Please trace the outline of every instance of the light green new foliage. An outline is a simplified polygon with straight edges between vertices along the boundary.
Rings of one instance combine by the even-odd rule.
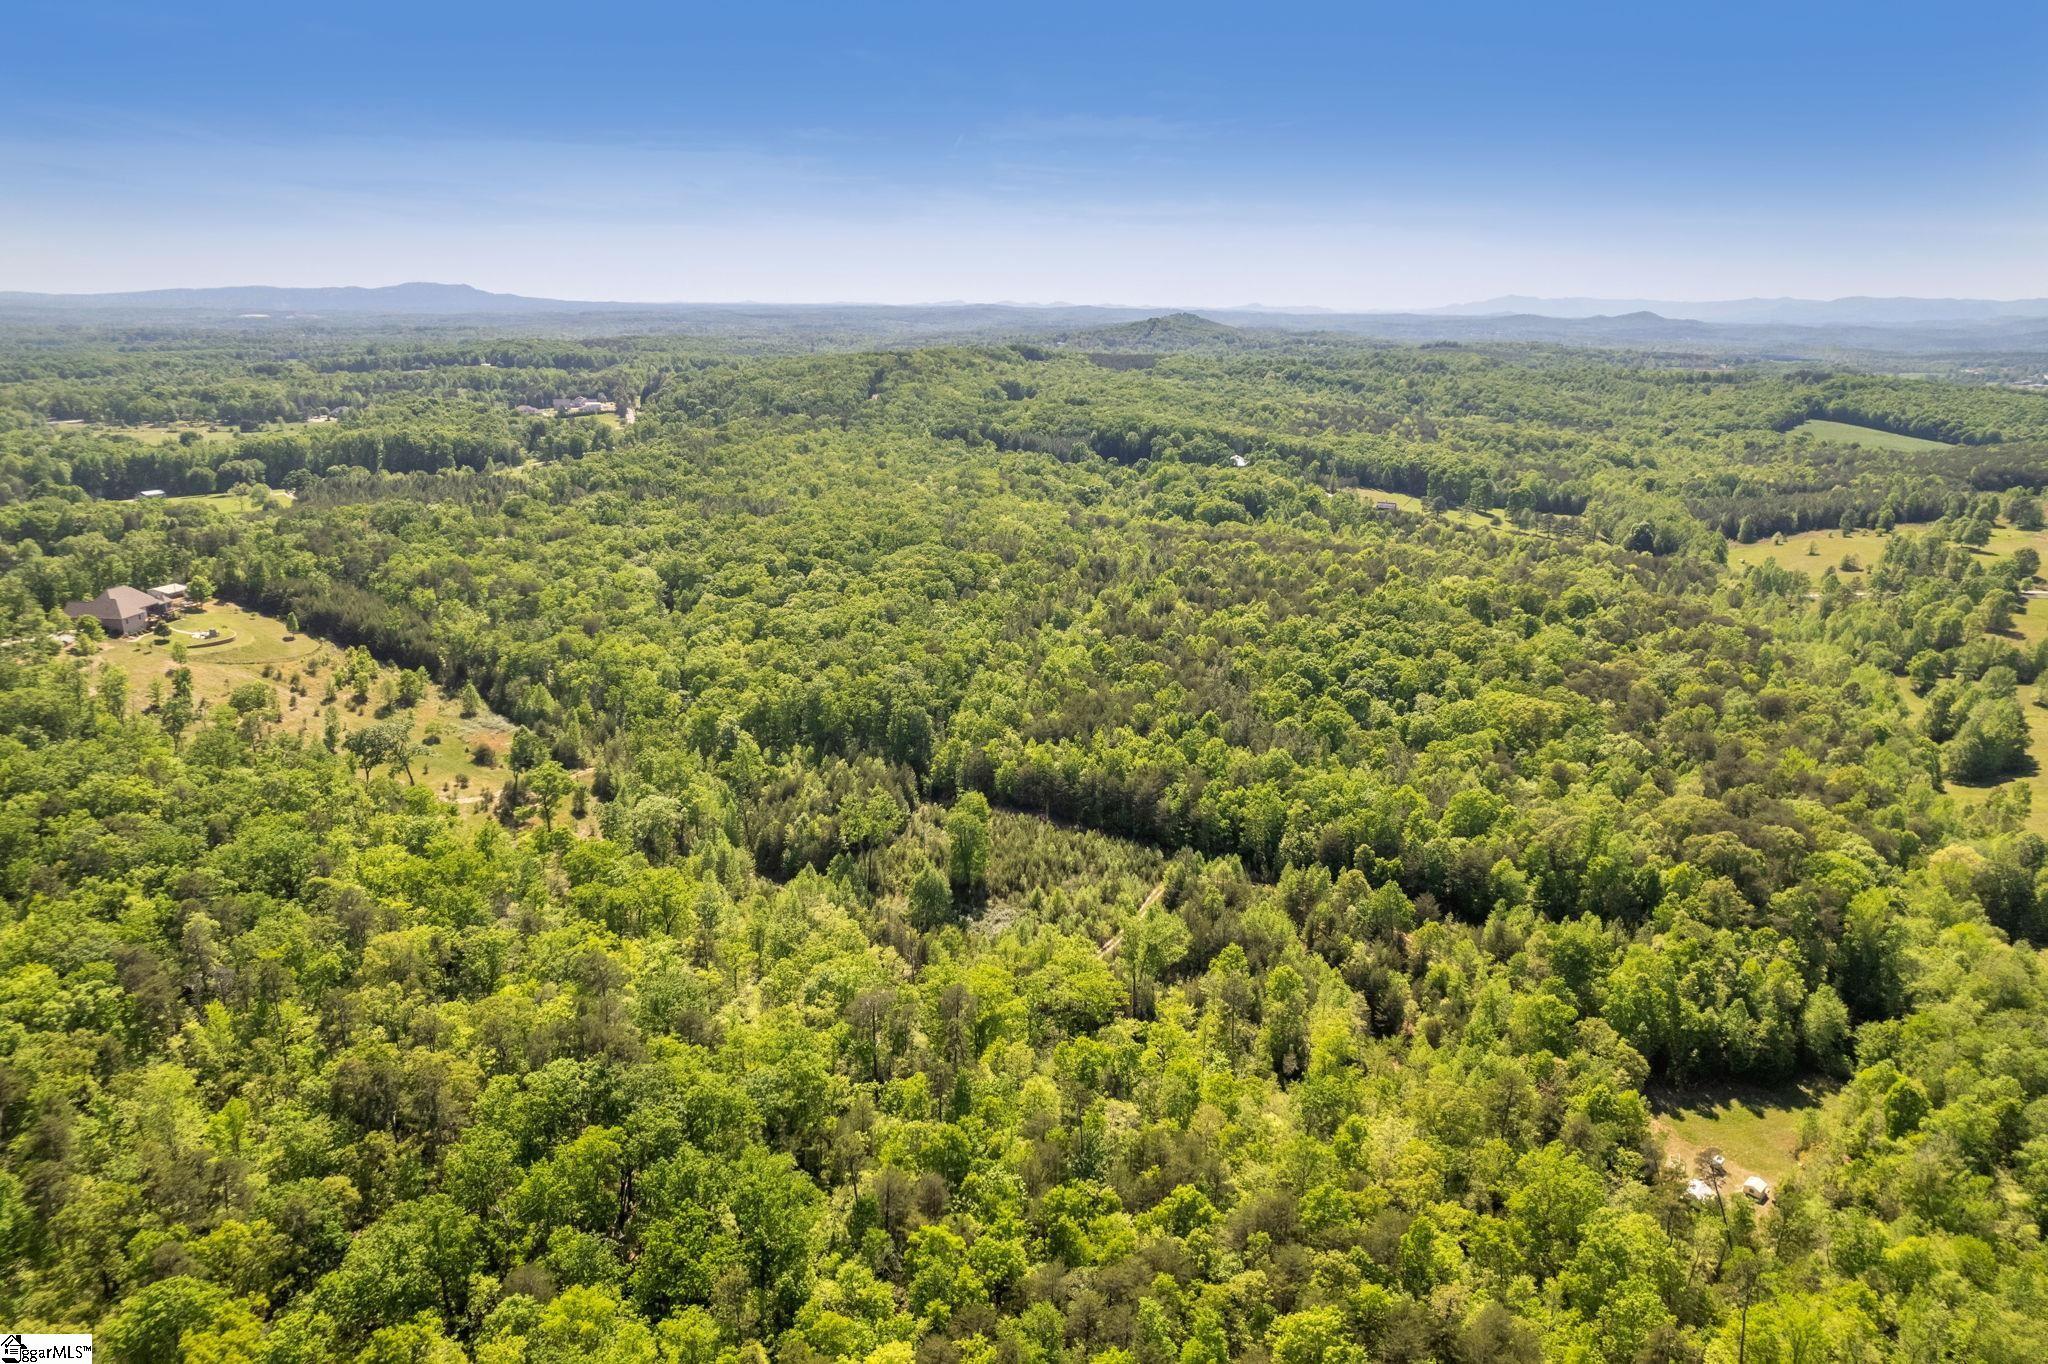
[[[1384,345],[1226,329],[1198,318],[892,350],[854,313],[816,332],[621,336],[398,326],[0,337],[0,1320],[93,1330],[110,1358],[230,1363],[1093,1364],[1988,1360],[2048,1358],[2047,874],[2032,703],[2048,660],[2035,599],[2048,418],[2035,395],[1855,370],[1540,348]],[[182,581],[215,599],[177,625],[234,637],[60,642],[65,606],[109,587]],[[572,389],[632,401],[634,426],[516,418],[513,404]],[[246,434],[144,444],[103,428],[172,419]],[[263,483],[293,498],[222,506],[220,489]],[[345,423],[282,421],[310,407],[352,409]]]

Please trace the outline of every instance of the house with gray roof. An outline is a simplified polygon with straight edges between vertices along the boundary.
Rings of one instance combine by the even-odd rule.
[[[74,620],[89,615],[96,618],[109,635],[127,636],[140,633],[149,628],[155,619],[168,610],[167,603],[155,595],[130,586],[122,585],[109,588],[91,600],[66,603],[64,609]]]

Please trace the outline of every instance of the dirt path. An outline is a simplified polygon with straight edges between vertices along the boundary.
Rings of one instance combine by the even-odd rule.
[[[1142,915],[1161,899],[1165,889],[1165,883],[1162,879],[1152,890],[1138,908],[1137,914]],[[1123,933],[1119,930],[1099,948],[1099,955],[1104,961],[1113,956],[1120,944]]]
[[[1745,1182],[1753,1176],[1764,1179],[1771,1195],[1767,1202],[1750,1204],[1759,1218],[1771,1217],[1777,1206],[1778,1183],[1723,1153],[1723,1176],[1720,1181],[1721,1197],[1724,1206],[1737,1201],[1749,1201],[1744,1190]],[[1680,1136],[1660,1117],[1652,1121],[1652,1129],[1664,1140],[1667,1163],[1678,1163],[1688,1181],[1697,1178],[1710,1178],[1703,1168],[1702,1153],[1713,1148],[1698,1146]]]

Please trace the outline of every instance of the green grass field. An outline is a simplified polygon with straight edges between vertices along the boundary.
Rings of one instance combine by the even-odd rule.
[[[202,423],[179,423],[127,426],[99,423],[57,423],[54,428],[61,431],[89,432],[96,435],[125,437],[147,445],[159,445],[175,442],[188,432],[205,439],[227,439],[239,434],[235,428]]]
[[[1816,1081],[1777,1087],[1727,1084],[1676,1089],[1653,1089],[1649,1094],[1658,1128],[1665,1138],[1667,1158],[1692,1171],[1694,1161],[1703,1151],[1718,1150],[1725,1158],[1733,1186],[1752,1173],[1762,1176],[1774,1189],[1796,1170],[1801,1124],[1833,1091]]]
[[[2048,563],[2048,531],[2027,531],[2002,524],[1995,527],[1981,553],[2001,557],[2011,554],[2024,547],[2033,547],[2041,556],[2044,563]]]
[[[2029,735],[2028,752],[2036,767],[2032,775],[2014,776],[1981,788],[1952,785],[1951,792],[1958,800],[1977,801],[2013,782],[2025,782],[2032,791],[2027,829],[2048,838],[2048,710],[2032,704],[2032,690],[2023,688],[2021,694]],[[1994,529],[1988,543],[1976,552],[1992,558],[2003,558],[2024,547],[2033,547],[2048,563],[2048,531],[2027,531],[2002,525]],[[2007,638],[2030,646],[2048,638],[2048,599],[2027,599],[2015,616]],[[1903,677],[1898,684],[1912,722],[1917,725],[1926,708],[1926,699],[1915,695]],[[1759,546],[1731,546],[1730,563],[1735,564],[1738,551],[1755,551]]]
[[[1823,441],[1840,444],[1849,444],[1871,449],[1907,451],[1948,449],[1944,443],[1847,423],[1825,420],[1809,420],[1792,429]]]
[[[2048,710],[2033,704],[2031,689],[2021,688],[2022,711],[2029,731],[2028,753],[2035,765],[2034,774],[2009,777],[1984,787],[1951,784],[1949,793],[1958,801],[1977,803],[2014,782],[2026,783],[2032,794],[2026,829],[2048,838]],[[2015,616],[2009,638],[2032,645],[2048,637],[2048,600],[2029,599]],[[2001,527],[1994,535],[1991,544],[1982,552],[2006,554],[2028,543],[2038,548],[2048,541],[2048,533],[2019,531]],[[1898,678],[1899,691],[1911,723],[1918,727],[1928,705],[1925,698],[1914,694],[1905,677]]]
[[[1382,500],[1394,503],[1401,511],[1409,513],[1419,513],[1425,509],[1422,499],[1412,495],[1393,491],[1367,487],[1355,487],[1350,490],[1353,495],[1369,505]]]
[[[222,493],[181,495],[159,499],[164,503],[188,506],[211,506],[223,511],[243,515],[255,515],[271,506],[289,506],[294,496],[290,491],[271,490],[267,500],[250,495],[230,492]]]
[[[1816,530],[1784,537],[1782,545],[1765,538],[1748,545],[1730,541],[1728,548],[1728,566],[1736,572],[1767,562],[1775,562],[1788,570],[1805,573],[1816,578],[1830,567],[1841,569],[1845,557],[1853,557],[1860,568],[1867,570],[1882,553],[1886,537],[1874,531],[1859,531],[1845,536],[1840,530]]]
[[[1728,566],[1735,572],[1766,562],[1775,562],[1788,569],[1817,576],[1829,566],[1840,568],[1844,556],[1853,556],[1861,568],[1868,570],[1883,553],[1887,535],[1867,528],[1846,535],[1838,529],[1822,529],[1785,536],[1782,545],[1766,538],[1747,545],[1732,541],[1728,545]],[[2000,524],[1977,554],[1992,557],[2005,557],[2024,547],[2032,547],[2048,564],[2048,531],[2027,531]],[[1897,530],[1909,531],[1917,528],[1914,523],[1902,523]],[[2041,617],[2048,626],[2048,611]]]
[[[1491,529],[1522,533],[1502,512],[1483,512],[1464,507],[1453,507],[1439,514],[1445,523],[1477,529]],[[1351,487],[1340,491],[1349,493],[1368,505],[1384,500],[1393,503],[1403,514],[1423,514],[1427,511],[1425,501],[1416,495],[1371,487]]]
[[[344,655],[339,647],[303,634],[290,637],[279,619],[220,602],[173,622],[173,640],[184,640],[196,699],[210,706],[223,702],[236,687],[255,680],[272,686],[283,728],[314,742],[320,739],[327,682]],[[433,690],[413,711],[415,737],[424,744],[424,756],[415,763],[415,778],[468,812],[482,812],[509,775],[501,760],[511,738],[512,725],[489,711],[464,719],[457,704]],[[147,636],[107,642],[102,659],[129,674],[133,705],[148,705],[151,684],[165,679],[175,666],[169,645]],[[379,720],[380,699],[397,676],[397,669],[381,664],[369,703],[356,708],[345,695],[336,700],[345,733]],[[194,636],[209,628],[233,635],[230,642],[203,648]],[[498,755],[490,766],[478,764],[472,754],[481,743]],[[303,690],[293,691],[294,678]]]
[[[570,424],[577,423],[592,423],[606,425],[615,429],[623,429],[625,425],[622,414],[614,412],[608,413],[595,413],[571,416],[550,412],[542,413],[545,418]]]

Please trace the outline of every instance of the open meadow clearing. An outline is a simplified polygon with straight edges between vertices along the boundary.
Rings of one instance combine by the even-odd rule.
[[[281,509],[290,505],[294,495],[289,491],[273,489],[260,492],[224,492],[170,496],[159,500],[164,504],[182,506],[209,506],[232,514],[253,516],[272,509]]]
[[[1425,510],[1425,503],[1421,498],[1411,494],[1373,487],[1353,487],[1348,490],[1360,500],[1370,505],[1388,501],[1402,512],[1419,514]]]
[[[1340,489],[1370,506],[1383,502],[1391,503],[1397,513],[1412,515],[1436,516],[1448,524],[1471,529],[1490,529],[1523,533],[1545,534],[1545,531],[1529,531],[1515,523],[1503,510],[1477,510],[1471,507],[1451,507],[1439,512],[1432,513],[1426,500],[1416,495],[1375,487],[1352,486]]]
[[[1770,561],[1790,571],[1805,573],[1816,578],[1828,568],[1843,569],[1845,560],[1853,560],[1858,569],[1867,568],[1882,552],[1885,539],[1881,533],[1873,531],[1843,532],[1832,528],[1758,540],[1748,544],[1732,541],[1728,544],[1728,566],[1736,572]]]
[[[1753,1173],[1765,1179],[1774,1191],[1797,1170],[1803,1127],[1820,1116],[1819,1109],[1833,1089],[1833,1085],[1816,1080],[1781,1086],[1726,1084],[1651,1090],[1655,1126],[1665,1140],[1667,1161],[1680,1165],[1690,1176],[1702,1154],[1717,1151],[1725,1158],[1731,1190]]]
[[[201,440],[231,440],[241,433],[236,427],[203,422],[186,422],[128,425],[79,421],[49,422],[52,430],[90,433],[95,435],[127,438],[146,445],[160,445],[178,442],[189,437]]]
[[[1817,577],[1830,566],[1844,572],[1844,560],[1853,560],[1858,570],[1868,570],[1883,553],[1890,534],[1924,529],[1923,525],[1903,523],[1890,533],[1867,528],[1848,532],[1832,527],[1760,539],[1748,544],[1730,540],[1727,546],[1727,565],[1735,572],[1766,562]],[[1985,543],[1975,551],[1986,558],[2003,558],[2031,546],[2048,564],[2048,530],[2023,530],[2007,524],[1995,525]]]
[[[1792,429],[1820,440],[1872,449],[1904,451],[1942,450],[1950,447],[1941,442],[1888,431],[1873,427],[1815,418],[1802,423]]]
[[[400,670],[377,662],[366,700],[360,703],[336,681],[347,652],[336,645],[289,631],[283,621],[228,603],[217,602],[175,619],[168,642],[148,635],[105,643],[101,656],[129,676],[134,704],[147,707],[178,666],[171,645],[182,644],[193,676],[194,699],[207,708],[226,703],[238,688],[259,683],[272,691],[280,728],[309,742],[322,741],[327,707],[333,706],[344,734],[408,710],[421,755],[414,762],[414,778],[466,810],[483,810],[509,776],[503,762],[513,727],[485,708],[465,717],[457,701],[430,687],[414,707],[400,708],[394,702]],[[490,761],[478,762],[479,751],[488,749]]]

